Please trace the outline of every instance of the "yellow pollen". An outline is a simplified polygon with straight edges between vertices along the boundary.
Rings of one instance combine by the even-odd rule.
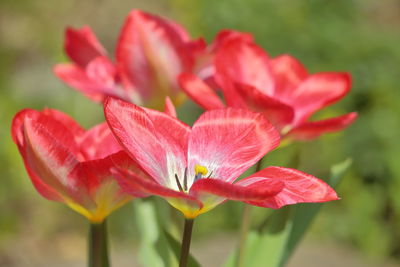
[[[206,167],[204,166],[202,166],[198,164],[196,164],[195,167],[195,173],[196,175],[200,174],[204,176],[205,175],[209,172],[208,171]]]

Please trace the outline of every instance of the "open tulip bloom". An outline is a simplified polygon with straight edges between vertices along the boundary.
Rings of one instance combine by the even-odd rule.
[[[279,134],[269,122],[262,115],[242,109],[225,109],[206,111],[194,124],[192,128],[172,116],[153,110],[141,108],[133,104],[111,98],[105,103],[105,115],[110,128],[126,151],[148,175],[139,175],[135,172],[118,167],[113,170],[124,192],[136,194],[138,190],[148,194],[158,195],[165,198],[170,204],[182,212],[187,219],[192,219],[209,210],[228,199],[241,201],[262,207],[279,208],[285,205],[303,202],[322,202],[338,199],[335,191],[324,182],[310,175],[293,169],[278,167],[269,167],[239,181],[235,182],[241,174],[279,144]]]
[[[67,28],[65,35],[65,52],[73,62],[55,65],[54,71],[59,78],[72,87],[82,92],[95,101],[102,101],[108,96],[117,97],[141,105],[159,108],[168,94],[175,104],[181,102],[184,96],[180,89],[176,79],[177,75],[182,72],[193,72],[195,65],[195,59],[200,50],[205,49],[203,40],[192,41],[184,29],[179,25],[166,19],[137,10],[133,10],[128,16],[120,34],[116,49],[115,62],[112,61],[90,28],[86,26],[80,29]]]
[[[358,115],[354,112],[337,117],[318,121],[309,121],[310,117],[317,111],[337,101],[346,95],[350,89],[350,76],[346,73],[330,72],[309,74],[299,61],[287,54],[270,59],[265,52],[250,39],[236,38],[221,45],[216,53],[214,61],[215,73],[215,78],[224,96],[225,104],[213,89],[198,76],[188,73],[184,73],[179,76],[181,86],[194,101],[207,110],[221,108],[227,106],[239,108],[245,108],[262,113],[269,119],[280,132],[282,137],[289,139],[304,140],[314,139],[325,133],[340,131],[352,123]]]
[[[102,222],[111,212],[120,207],[133,197],[122,191],[113,177],[111,169],[115,164],[122,165],[126,164],[130,165],[130,158],[123,152],[118,152],[122,149],[105,123],[100,124],[86,131],[68,116],[56,110],[46,109],[42,112],[25,108],[14,117],[12,128],[12,136],[24,161],[25,166],[33,184],[39,193],[47,199],[64,203],[74,210],[83,215],[92,223],[97,224]]]

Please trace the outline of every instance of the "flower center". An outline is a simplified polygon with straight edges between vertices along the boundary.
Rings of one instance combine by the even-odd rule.
[[[181,184],[180,180],[177,174],[175,174],[175,180],[180,192],[186,192],[188,191],[187,174],[187,168],[185,168],[183,180],[183,184]],[[195,174],[194,181],[192,182],[195,182],[200,179],[208,173],[208,169],[204,166],[197,164],[196,164],[194,168]],[[211,171],[208,177],[206,178],[208,178],[212,175],[212,171]]]

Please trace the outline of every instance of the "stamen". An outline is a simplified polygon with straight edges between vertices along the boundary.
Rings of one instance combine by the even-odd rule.
[[[186,192],[188,188],[187,185],[187,168],[185,168],[184,175],[183,187]]]
[[[202,174],[200,173],[198,174],[196,174],[195,177],[194,182],[195,182],[200,179],[202,178]]]
[[[175,175],[175,179],[179,189],[181,192],[185,192],[184,191],[181,185],[178,177],[176,173]]]
[[[196,163],[194,168],[195,170],[195,178],[194,180],[195,182],[203,177],[204,174],[205,176],[208,172],[207,168],[204,166],[197,164]]]
[[[208,174],[207,178],[210,178],[213,173],[213,171],[211,171],[209,175]]]

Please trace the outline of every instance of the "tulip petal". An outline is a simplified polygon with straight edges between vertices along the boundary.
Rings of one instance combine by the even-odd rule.
[[[82,183],[81,178],[73,174],[79,162],[77,158],[78,150],[73,137],[66,127],[56,120],[39,112],[31,110],[24,119],[23,127],[24,141],[23,150],[21,153],[24,158],[27,169],[29,174],[34,173],[35,177],[31,180],[38,179],[58,193],[66,202],[70,201],[86,205],[90,205],[91,201],[87,196],[86,188]]]
[[[294,169],[279,167],[268,167],[236,183],[238,185],[246,186],[248,188],[257,188],[261,186],[266,182],[269,182],[270,180],[281,181],[284,183],[284,189],[276,195],[262,201],[248,201],[247,203],[258,206],[276,209],[281,208],[282,206],[299,203],[310,202],[324,202],[339,199],[335,191],[327,184],[323,181],[313,176]]]
[[[53,118],[64,125],[64,127],[68,129],[72,134],[75,138],[75,140],[79,139],[81,136],[85,134],[85,130],[73,119],[68,115],[58,110],[47,108],[45,108],[42,113],[49,116]]]
[[[200,79],[194,75],[189,73],[183,73],[179,75],[179,82],[181,87],[192,100],[202,107],[207,110],[214,109],[224,108],[225,106],[219,97],[212,88],[211,88],[204,82]]]
[[[279,129],[283,128],[287,124],[291,123],[294,117],[294,112],[292,108],[276,99],[268,96],[262,93],[258,90],[252,86],[244,84],[235,83],[234,85],[235,94],[230,94],[226,96],[227,101],[231,102],[236,102],[236,105],[242,103],[242,108],[247,108],[253,111],[259,112],[268,118],[268,120],[272,122],[273,125]],[[229,99],[234,97],[236,99]]]
[[[173,188],[177,186],[170,178],[176,174],[180,177],[183,177],[184,169],[186,166],[186,157],[185,153],[187,145],[187,137],[190,129],[178,120],[164,113],[154,111],[144,110],[137,106],[117,99],[109,98],[105,104],[105,113],[106,119],[112,131],[119,141],[126,149],[133,158],[159,183]]]
[[[190,190],[190,194],[197,196],[200,194],[210,194],[225,198],[232,200],[243,201],[261,201],[268,198],[272,197],[278,194],[284,187],[284,182],[277,180],[271,180],[265,181],[257,187],[249,186],[244,186],[236,184],[227,183],[218,179],[208,178],[200,179],[193,184]]]
[[[282,55],[275,58],[271,59],[270,63],[272,71],[274,75],[276,88],[274,96],[281,100],[289,99],[294,90],[300,85],[300,83],[308,77],[307,71],[304,67],[298,60],[293,57],[289,55]]]
[[[80,148],[81,155],[83,156],[83,160],[89,160],[100,159],[110,155],[117,152],[121,150],[122,148],[117,141],[109,128],[108,123],[104,122],[93,127],[84,133],[84,135],[78,140],[78,144]]]
[[[141,189],[143,193],[147,193],[153,195],[153,194],[158,195],[163,197],[174,198],[181,198],[194,201],[198,204],[200,208],[201,204],[200,202],[199,204],[195,197],[189,195],[182,192],[173,190],[163,186],[159,184],[149,177],[147,178],[140,177],[136,173],[120,168],[115,168],[111,170],[115,176],[116,175],[118,181],[123,190],[127,192],[136,192]]]
[[[186,164],[186,153],[188,146],[188,141],[189,135],[191,131],[190,127],[185,124],[174,117],[173,117],[168,114],[154,110],[143,108],[146,112],[151,120],[155,128],[157,135],[160,135],[160,140],[162,140],[165,146],[179,158]]]
[[[350,75],[347,73],[328,73],[319,73],[311,75],[305,80],[295,89],[290,97],[290,103],[295,107],[296,113],[296,122],[299,123],[303,121],[316,111],[340,99],[349,92],[351,84]]]
[[[274,78],[272,74],[267,54],[259,47],[252,43],[243,41],[239,39],[235,39],[235,40],[228,42],[216,53],[215,64],[216,72],[227,77],[236,82],[250,85],[256,88],[266,95],[273,95],[274,91]]]
[[[76,203],[67,203],[71,208],[85,216],[93,223],[102,222],[109,214],[123,205],[127,202],[132,199],[132,196],[127,194],[122,191],[112,173],[111,169],[117,166],[122,166],[126,168],[131,168],[138,165],[123,151],[121,151],[102,159],[85,161],[80,163],[75,170],[74,174],[80,178],[87,189],[88,194],[91,199],[93,204],[89,206]],[[135,169],[140,175],[141,169]],[[143,192],[137,196],[144,197]]]
[[[121,32],[117,47],[116,55],[117,63],[125,78],[129,81],[131,85],[137,89],[144,100],[155,97],[156,92],[162,102],[166,94],[170,93],[173,95],[179,92],[176,78],[179,73],[193,65],[193,60],[189,55],[188,47],[186,47],[186,42],[182,37],[182,30],[177,30],[176,25],[174,26],[167,20],[161,18],[138,10],[134,10],[129,15],[125,23]]]
[[[88,77],[93,80],[100,84],[102,84],[106,85],[110,87],[113,87],[115,83],[116,71],[116,69],[112,62],[106,57],[97,57],[91,61],[87,66],[86,71]]]
[[[24,130],[24,125],[23,127],[25,117],[31,114],[35,112],[29,109],[24,109],[16,114],[13,120],[12,124],[12,128],[11,132],[13,140],[16,144],[22,156],[25,167],[34,186],[39,193],[41,195],[45,198],[49,200],[56,201],[63,201],[63,197],[55,190],[43,182],[30,167],[30,163],[26,160],[26,144]]]
[[[244,42],[253,43],[254,41],[254,37],[249,33],[241,32],[232,30],[228,30],[224,29],[226,30],[221,30],[217,35],[214,41],[210,46],[210,50],[214,52],[218,51],[221,48],[226,44],[231,41],[237,40],[240,41]]]
[[[243,172],[254,164],[268,152],[278,146],[280,139],[279,134],[271,124],[260,114],[251,112],[247,110],[227,108],[227,109],[214,110],[205,112],[194,124],[189,141],[188,155],[189,163],[189,170],[188,183],[192,184],[196,175],[195,168],[196,165],[204,166],[208,172],[204,175],[209,175],[227,182],[231,182],[240,176]]]
[[[75,63],[81,67],[86,67],[87,64],[95,58],[99,56],[106,55],[106,52],[95,36],[90,27],[85,26],[80,29],[75,29],[68,27],[65,32],[65,50],[67,54]]]
[[[149,175],[143,171],[139,165],[133,160],[129,156],[125,151],[120,151],[101,159],[91,160],[80,163],[81,172],[81,176],[86,178],[84,180],[85,184],[89,191],[92,196],[97,193],[97,188],[103,184],[103,183],[116,182],[113,176],[111,169],[116,168],[121,168],[126,169],[134,173],[138,176],[141,177],[149,178]],[[122,191],[119,193],[114,192],[110,195],[117,196],[122,193]],[[138,194],[137,197],[141,197],[144,195]]]
[[[354,122],[357,117],[357,112],[353,112],[340,116],[320,121],[306,122],[293,129],[286,134],[285,138],[297,140],[309,140],[314,139],[318,137],[323,134],[328,133],[336,132],[342,130],[347,127]]]
[[[202,209],[203,205],[201,202],[194,197],[182,192],[176,191],[169,188],[163,186],[151,179],[142,178],[127,170],[118,168],[119,169],[113,169],[112,171],[117,179],[122,189],[126,192],[131,194],[135,194],[139,190],[150,195],[156,195],[160,196],[164,198],[173,206],[179,210],[188,218],[192,218],[197,216],[198,211]]]
[[[74,64],[57,64],[54,68],[54,73],[64,82],[71,87],[83,93],[88,97],[93,100],[97,102],[102,102],[105,96],[103,92],[111,91],[114,90],[105,85],[99,84],[95,81],[93,79],[89,78],[86,72],[78,66]]]

